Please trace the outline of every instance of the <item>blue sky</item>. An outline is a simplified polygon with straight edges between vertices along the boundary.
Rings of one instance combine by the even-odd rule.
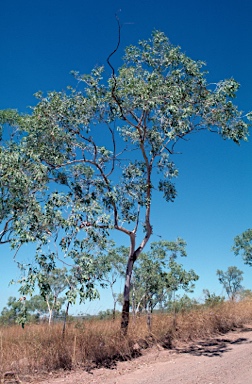
[[[239,107],[246,112],[252,109],[252,86],[251,63],[252,59],[251,30],[252,4],[250,0],[237,1],[213,0],[208,2],[197,0],[173,2],[164,0],[135,1],[131,0],[84,1],[78,0],[11,1],[3,0],[1,4],[0,25],[0,49],[1,53],[0,70],[0,109],[9,108],[16,108],[21,112],[29,112],[28,107],[36,104],[33,94],[39,90],[45,91],[65,89],[68,84],[75,84],[69,72],[76,69],[82,73],[88,73],[96,65],[106,64],[106,58],[114,48],[117,41],[117,26],[114,13],[119,15],[122,26],[122,38],[120,50],[113,58],[113,64],[119,66],[124,47],[149,37],[154,28],[164,31],[172,43],[181,46],[183,51],[192,58],[206,61],[209,81],[213,82],[233,76],[241,85],[236,102]],[[182,261],[186,268],[193,268],[200,276],[195,292],[196,299],[202,297],[202,289],[207,288],[220,294],[222,290],[216,276],[216,269],[226,269],[233,264],[244,271],[244,287],[252,289],[252,270],[243,264],[241,258],[235,257],[230,249],[235,235],[252,226],[252,142],[244,143],[239,147],[214,135],[196,135],[181,147],[183,154],[175,156],[174,160],[179,169],[179,176],[176,182],[178,196],[175,202],[168,204],[161,200],[154,201],[152,221],[154,229],[153,241],[158,240],[160,235],[165,239],[174,240],[178,235],[186,240],[188,257]],[[8,282],[19,275],[7,246],[1,246],[2,267],[0,274],[0,311],[10,295],[16,295],[17,287],[8,287]],[[92,305],[82,306],[79,311],[104,309],[112,305],[109,294],[103,292],[101,301]],[[31,248],[22,251],[32,258]],[[110,68],[106,67],[107,74]]]

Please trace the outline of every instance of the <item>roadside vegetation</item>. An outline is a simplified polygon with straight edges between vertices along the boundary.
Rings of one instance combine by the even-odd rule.
[[[213,335],[227,332],[252,321],[252,301],[250,295],[246,295],[242,300],[235,302],[230,301],[224,302],[209,299],[202,305],[192,302],[191,306],[182,306],[176,314],[176,322],[174,322],[174,312],[153,312],[151,332],[146,321],[146,314],[140,314],[132,319],[127,336],[123,337],[119,329],[120,318],[119,313],[113,321],[113,313],[108,311],[106,316],[97,316],[80,319],[73,319],[68,322],[64,336],[62,336],[62,322],[56,322],[48,326],[48,322],[28,323],[24,329],[19,325],[0,325],[0,372],[2,377],[6,371],[13,371],[23,380],[29,381],[33,377],[46,375],[50,372],[80,368],[88,370],[99,367],[113,368],[118,361],[128,360],[141,355],[143,351],[154,346],[172,349],[182,342],[187,342],[198,339],[205,339]]]

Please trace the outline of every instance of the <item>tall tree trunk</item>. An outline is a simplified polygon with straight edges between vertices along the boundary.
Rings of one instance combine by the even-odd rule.
[[[126,231],[130,238],[131,243],[129,256],[127,265],[125,282],[124,291],[124,299],[122,311],[121,330],[125,336],[127,334],[129,322],[130,295],[130,286],[132,273],[134,264],[140,254],[143,250],[149,239],[152,233],[152,228],[149,221],[150,211],[150,204],[147,205],[145,222],[146,230],[146,234],[139,247],[135,250],[135,238],[137,229],[138,221],[136,227],[132,232]],[[149,178],[150,171],[148,177],[147,183],[149,187],[148,188],[147,198],[150,199],[150,195],[151,185]]]
[[[173,305],[173,329],[176,330],[177,328],[177,314],[176,301],[176,297],[175,292],[174,290]]]
[[[125,283],[124,290],[124,299],[122,311],[121,327],[121,331],[126,335],[128,330],[129,320],[130,297],[130,287],[131,279],[133,268],[134,263],[136,259],[136,252],[135,252],[129,256],[126,273]]]
[[[128,330],[129,318],[129,300],[124,300],[122,311],[121,329],[123,333],[124,334],[126,335]]]
[[[112,317],[113,321],[115,321],[116,307],[116,301],[114,301],[113,310]]]
[[[113,299],[113,308],[112,317],[113,321],[115,321],[116,313],[116,307],[118,299],[118,297],[114,291],[113,289],[113,285],[115,281],[113,283],[109,283],[110,285],[111,290]]]
[[[134,281],[133,279],[132,286],[132,311],[133,319],[134,323],[136,319],[136,312],[135,297],[135,286]]]
[[[49,316],[48,320],[49,326],[51,325],[52,315],[52,309],[49,302],[49,298],[47,297],[46,296],[46,301],[48,309]]]

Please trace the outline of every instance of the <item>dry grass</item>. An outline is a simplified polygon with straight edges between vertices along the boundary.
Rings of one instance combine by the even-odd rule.
[[[93,367],[105,366],[110,367],[116,364],[116,361],[129,359],[140,353],[140,348],[146,348],[157,342],[167,348],[171,348],[181,341],[185,342],[201,338],[202,339],[218,333],[224,333],[230,330],[241,326],[246,323],[252,322],[252,301],[245,301],[237,303],[226,303],[210,308],[202,307],[177,316],[176,326],[173,325],[173,316],[165,314],[153,314],[152,333],[148,332],[145,316],[138,318],[135,322],[131,321],[127,337],[123,337],[119,332],[120,324],[120,318],[115,321],[109,320],[88,320],[73,322],[68,324],[64,340],[62,337],[62,324],[55,324],[50,327],[46,324],[34,324],[26,325],[24,330],[19,326],[0,327],[0,372],[1,376],[7,371],[13,371],[22,375],[34,375],[62,369],[69,370],[79,366],[89,369]]]

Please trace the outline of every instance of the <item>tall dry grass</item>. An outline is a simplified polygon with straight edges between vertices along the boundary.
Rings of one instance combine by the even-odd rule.
[[[131,322],[127,337],[123,337],[120,332],[120,319],[113,320],[85,320],[68,323],[64,339],[62,337],[62,324],[58,323],[49,327],[48,324],[27,324],[23,330],[19,325],[0,327],[0,374],[3,375],[7,371],[12,371],[22,375],[30,375],[41,374],[61,369],[69,370],[79,366],[89,369],[93,367],[105,366],[110,367],[116,364],[116,361],[129,359],[141,353],[141,348],[146,348],[156,343],[160,344],[167,348],[171,348],[181,341],[185,342],[201,338],[205,338],[218,333],[223,333],[247,323],[252,322],[252,301],[244,301],[236,303],[224,303],[212,308],[200,307],[185,313],[178,314],[175,326],[172,314],[154,314],[152,321],[152,333],[148,331],[145,315]]]

